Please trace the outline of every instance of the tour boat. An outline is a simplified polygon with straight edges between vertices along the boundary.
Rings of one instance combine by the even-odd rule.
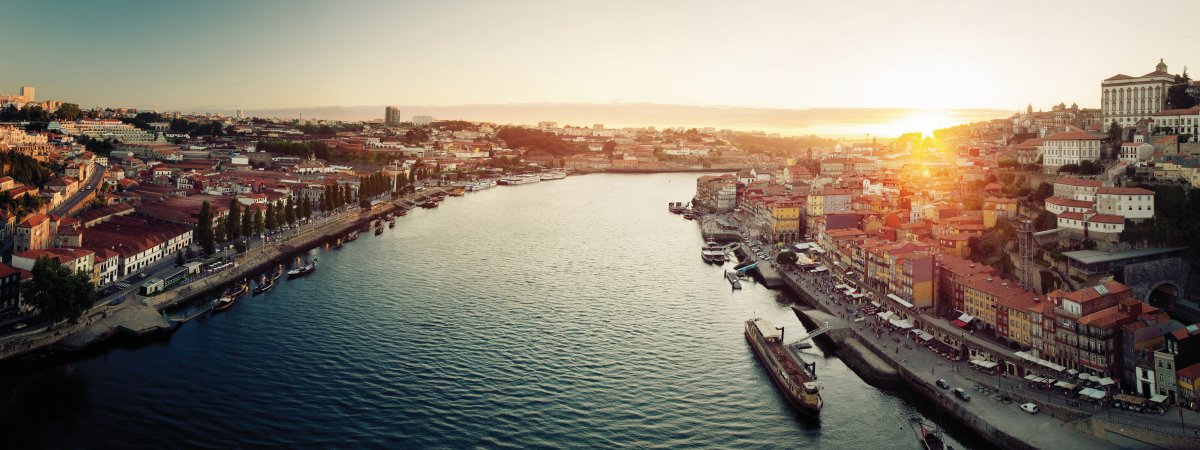
[[[383,223],[381,221],[378,226],[375,228],[374,233],[376,235],[381,235],[384,231]]]
[[[544,181],[549,180],[560,180],[566,178],[566,174],[562,172],[558,171],[551,171],[553,172],[542,173],[539,178]]]
[[[305,264],[288,271],[288,278],[291,279],[305,276],[314,272],[315,270],[315,264],[311,262]]]
[[[462,187],[454,187],[450,192],[451,197],[452,196],[461,196],[465,195],[465,189]]]
[[[282,265],[279,265],[273,273],[270,278],[270,279],[273,283],[278,281],[282,276],[284,271]]]
[[[346,242],[351,242],[357,239],[358,237],[358,232],[356,231],[352,231],[346,236],[345,241]]]
[[[726,260],[726,255],[723,247],[715,242],[710,241],[706,243],[705,247],[703,247],[701,253],[703,261],[710,263],[724,263]]]
[[[434,200],[429,200],[421,204],[421,207],[429,209],[430,208],[435,208],[439,206],[438,202]]]
[[[815,382],[815,364],[806,363],[796,350],[783,343],[783,328],[776,329],[767,319],[752,319],[745,322],[745,336],[753,351],[773,382],[791,405],[804,413],[817,416],[824,405],[818,387]]]

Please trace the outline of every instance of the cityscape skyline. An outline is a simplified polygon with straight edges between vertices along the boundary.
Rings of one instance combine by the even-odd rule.
[[[541,104],[580,105],[580,109],[617,105],[664,105],[674,108],[740,108],[783,111],[840,110],[851,118],[861,108],[921,111],[903,119],[922,128],[953,125],[953,118],[979,110],[1018,111],[1028,104],[1049,106],[1063,102],[1090,108],[1099,106],[1098,81],[1114,74],[1146,69],[1162,58],[1178,73],[1189,62],[1187,48],[1196,41],[1180,14],[1161,18],[1162,42],[1150,56],[1119,33],[1095,33],[1084,47],[1072,37],[1091,25],[1078,20],[1080,11],[1100,11],[1104,6],[1075,1],[1044,8],[1040,21],[1065,24],[1034,33],[1012,33],[1029,22],[1023,14],[1006,11],[990,12],[985,20],[970,20],[971,8],[951,2],[899,6],[880,2],[853,2],[835,7],[778,4],[752,11],[730,11],[714,3],[640,5],[636,15],[623,14],[633,6],[578,10],[566,5],[520,2],[501,5],[356,3],[344,8],[315,2],[206,5],[82,4],[14,4],[18,17],[55,17],[65,31],[44,35],[37,53],[11,47],[0,49],[0,56],[30,63],[10,66],[0,77],[0,85],[35,85],[47,96],[85,106],[117,106],[186,112],[292,110],[382,105],[422,105],[432,108]],[[837,124],[761,127],[790,134],[883,135],[897,134],[868,119]],[[135,72],[139,77],[85,76],[60,69],[62,60],[74,61],[98,73]],[[35,20],[0,29],[0,36],[10,41],[38,32]],[[645,119],[647,126],[698,125],[752,129],[753,125],[715,123],[679,124],[667,116]],[[1082,60],[1066,57],[1087,47],[1103,49],[1113,57]],[[162,17],[189,17],[188,25],[180,28]],[[113,48],[144,57],[111,58]],[[503,116],[487,119],[501,123],[518,121]],[[721,24],[724,31],[712,32],[711,24]],[[541,117],[566,122],[570,117]],[[786,114],[767,123],[789,120]],[[114,36],[112,29],[129,30]]]

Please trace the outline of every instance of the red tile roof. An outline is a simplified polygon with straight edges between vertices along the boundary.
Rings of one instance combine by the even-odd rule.
[[[1052,140],[1101,140],[1090,132],[1082,131],[1070,131],[1068,132],[1061,132],[1048,136],[1043,139],[1049,141]]]
[[[1102,187],[1097,190],[1097,194],[1133,195],[1155,195],[1155,191],[1148,190],[1143,188],[1129,187]]]

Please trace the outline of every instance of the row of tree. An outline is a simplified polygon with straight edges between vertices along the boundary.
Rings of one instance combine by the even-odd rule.
[[[310,199],[306,196],[296,201],[289,199],[268,203],[266,209],[252,209],[241,205],[235,198],[230,200],[229,211],[222,222],[217,223],[211,205],[206,201],[202,204],[193,238],[206,254],[211,254],[215,249],[215,244],[274,230],[285,225],[294,225],[299,219],[311,217],[314,211]]]
[[[0,109],[0,122],[46,122],[58,120],[71,121],[79,119],[83,114],[78,105],[71,103],[63,103],[58,109],[53,112],[49,112],[38,106],[31,104],[27,104],[18,109],[15,105],[11,104],[4,108]]]

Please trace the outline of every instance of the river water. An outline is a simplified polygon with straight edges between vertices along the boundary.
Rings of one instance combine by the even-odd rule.
[[[691,199],[696,174],[590,175],[515,187],[501,187],[448,200],[438,209],[413,211],[381,236],[364,235],[341,250],[321,250],[316,274],[282,283],[265,296],[243,298],[232,310],[188,323],[168,339],[101,350],[55,362],[8,369],[1,379],[0,441],[21,446],[78,447],[161,447],[550,448],[920,448],[907,422],[914,415],[938,416],[864,383],[839,360],[812,350],[826,405],[819,421],[799,417],[781,398],[743,340],[743,321],[757,315],[787,326],[787,336],[802,336],[802,325],[789,309],[790,297],[749,282],[742,291],[731,291],[719,268],[705,264],[698,255],[703,243],[696,224],[666,212],[666,203]]]

